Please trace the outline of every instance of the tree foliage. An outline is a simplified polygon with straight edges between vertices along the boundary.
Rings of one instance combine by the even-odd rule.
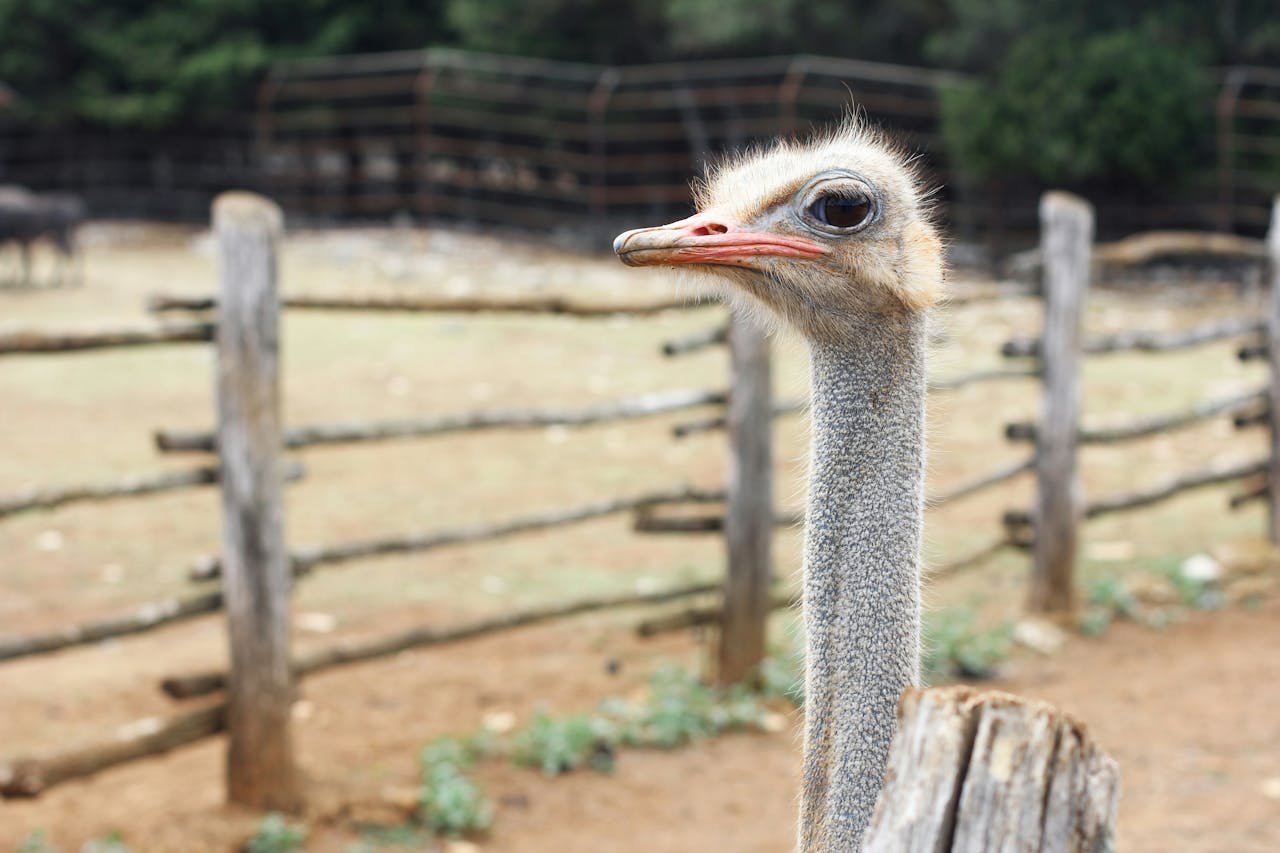
[[[1211,91],[1207,70],[1192,52],[1172,47],[1145,30],[1121,30],[1068,39],[1060,32],[1042,28],[1015,39],[993,75],[947,88],[942,95],[943,128],[948,150],[964,171],[979,177],[1007,173],[1031,175],[1046,182],[1077,182],[1107,179],[1146,184],[1173,183],[1195,164],[1205,132]]]
[[[1196,115],[1205,113],[1211,67],[1235,63],[1280,65],[1280,19],[1273,0],[688,0],[390,0],[372,4],[344,0],[0,0],[0,79],[22,94],[25,114],[46,123],[88,122],[106,126],[163,127],[193,120],[222,121],[252,104],[253,87],[273,61],[289,58],[448,45],[478,50],[611,64],[804,53],[947,68],[966,72],[979,81],[944,94],[944,133],[957,160],[979,174],[1012,169],[1053,182],[1133,175],[1144,181],[1166,180],[1189,163],[1204,135]]]
[[[21,93],[31,115],[45,121],[85,120],[108,125],[157,126],[195,117],[216,118],[247,103],[249,87],[275,58],[420,47],[442,36],[442,0],[390,0],[372,5],[341,0],[0,0],[0,79]]]

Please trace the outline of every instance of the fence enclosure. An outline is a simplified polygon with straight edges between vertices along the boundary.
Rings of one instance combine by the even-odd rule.
[[[123,488],[97,485],[0,501],[21,509],[219,483],[225,512],[222,555],[202,561],[193,579],[222,578],[223,588],[142,606],[133,615],[0,642],[0,659],[32,655],[227,609],[233,645],[231,670],[173,674],[162,686],[174,698],[227,692],[227,696],[140,728],[132,738],[0,767],[0,794],[29,797],[55,784],[231,728],[228,789],[233,798],[270,808],[290,808],[298,802],[287,728],[294,680],[332,667],[604,608],[673,601],[722,590],[722,604],[697,618],[720,623],[719,678],[729,682],[751,677],[763,654],[764,620],[771,609],[791,602],[771,586],[768,531],[776,523],[795,523],[795,515],[774,506],[769,480],[771,419],[802,409],[803,403],[770,400],[768,346],[760,330],[737,319],[665,345],[670,356],[724,343],[730,347],[733,376],[729,390],[664,392],[585,409],[474,413],[424,422],[282,428],[278,422],[278,310],[518,311],[586,318],[675,309],[671,302],[610,306],[551,300],[325,299],[279,298],[274,289],[279,213],[264,198],[221,198],[214,214],[223,257],[222,286],[216,298],[154,300],[153,311],[218,311],[216,320],[79,334],[14,334],[0,341],[0,355],[209,341],[212,329],[218,345],[219,424],[215,432],[185,436],[162,432],[159,448],[167,452],[218,452],[220,466],[174,477],[140,478]],[[498,426],[582,425],[708,406],[728,407],[724,417],[677,428],[677,435],[727,426],[730,439],[730,475],[725,489],[699,490],[685,485],[517,518],[377,539],[286,550],[280,511],[280,488],[293,469],[279,457],[285,447],[392,439]],[[293,657],[287,647],[288,593],[293,580],[318,568],[382,554],[411,552],[511,535],[622,513],[636,513],[638,530],[664,531],[658,508],[691,503],[725,503],[724,516],[704,516],[696,526],[665,525],[666,532],[724,531],[728,547],[728,578],[654,592],[584,598],[442,628],[429,625]],[[1040,379],[1048,402],[1039,425],[1009,430],[1011,439],[1036,441],[1036,455],[929,497],[930,507],[969,497],[1035,468],[1039,490],[1036,511],[1008,512],[994,541],[932,572],[934,578],[977,565],[1008,546],[1035,549],[1031,607],[1052,613],[1071,610],[1072,572],[1080,519],[1152,504],[1190,488],[1276,471],[1269,458],[1193,473],[1142,491],[1087,500],[1075,493],[1076,450],[1094,441],[1127,440],[1256,406],[1262,391],[1209,401],[1193,409],[1092,432],[1078,423],[1078,362],[1085,354],[1141,349],[1158,352],[1259,332],[1263,327],[1255,317],[1211,324],[1172,335],[1137,333],[1101,338],[1082,334],[1081,311],[1090,273],[1090,214],[1080,200],[1051,195],[1044,203],[1043,291],[1047,326],[1042,340],[1006,344],[1006,354],[1040,359],[1039,367],[982,371],[930,382],[935,394],[978,382]],[[1280,225],[1274,225],[1268,246],[1272,267],[1272,324],[1280,324]],[[1037,289],[993,290],[956,299],[956,303],[1039,295]],[[1269,417],[1280,411],[1276,348],[1253,348],[1273,358]]]
[[[940,199],[951,232],[973,241],[994,233],[1034,234],[1036,187],[1009,184],[997,193],[990,186],[969,186],[949,167],[938,133],[938,90],[957,75],[931,70],[825,57],[801,56],[617,67],[567,63],[436,49],[300,60],[275,64],[258,90],[256,103],[212,126],[181,130],[114,132],[84,127],[45,129],[0,119],[0,182],[82,192],[96,215],[203,220],[214,194],[243,186],[271,195],[295,221],[341,221],[408,216],[420,221],[465,221],[564,234],[578,243],[616,234],[615,224],[676,219],[689,205],[688,183],[714,155],[754,142],[795,134],[837,120],[852,104],[905,140],[943,190]],[[1079,189],[1106,206],[1108,231],[1124,232],[1147,228],[1190,228],[1262,234],[1271,197],[1280,187],[1275,165],[1280,135],[1280,70],[1235,66],[1218,71],[1216,95],[1203,109],[1216,123],[1213,165],[1184,189],[1152,190],[1140,200],[1115,196],[1105,184]]]

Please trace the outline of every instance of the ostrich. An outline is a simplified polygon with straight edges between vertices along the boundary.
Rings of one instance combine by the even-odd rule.
[[[785,142],[726,161],[697,190],[697,214],[672,224],[619,234],[613,249],[630,266],[677,266],[727,284],[730,297],[763,308],[797,330],[807,340],[812,364],[812,433],[802,607],[806,634],[806,713],[798,847],[805,851],[857,851],[875,806],[895,725],[896,705],[904,688],[918,683],[920,650],[920,555],[923,509],[926,310],[942,296],[942,248],[908,159],[872,130],[853,120],[807,145]]]

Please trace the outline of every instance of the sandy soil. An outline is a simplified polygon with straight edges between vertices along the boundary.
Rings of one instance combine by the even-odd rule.
[[[1083,718],[1124,769],[1118,849],[1129,851],[1269,851],[1280,849],[1280,802],[1274,789],[1280,770],[1280,657],[1275,654],[1280,598],[1255,609],[1200,613],[1163,632],[1121,623],[1100,640],[1077,639],[1051,660],[1025,655],[1014,661],[1014,674],[992,685],[1057,703]],[[303,688],[308,715],[298,726],[300,755],[309,778],[311,851],[346,851],[359,821],[386,822],[398,816],[393,803],[414,785],[416,751],[434,735],[473,728],[486,712],[503,709],[524,718],[541,703],[562,710],[581,709],[636,686],[653,659],[695,659],[699,651],[692,634],[638,642],[617,619],[587,619],[577,624],[538,628],[360,666],[313,678]],[[477,774],[498,806],[494,830],[475,842],[491,851],[787,851],[799,773],[795,726],[781,733],[733,735],[671,752],[626,751],[611,776],[584,771],[548,780],[535,771],[490,762]],[[220,738],[60,787],[34,802],[6,802],[0,809],[0,848],[11,848],[30,828],[47,827],[53,839],[69,845],[119,830],[136,851],[226,851],[251,834],[259,816],[222,806]],[[619,676],[606,673],[609,659],[624,661]]]

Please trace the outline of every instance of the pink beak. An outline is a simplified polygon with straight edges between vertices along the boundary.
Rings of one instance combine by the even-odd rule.
[[[729,218],[714,211],[707,211],[668,225],[627,231],[617,237],[613,245],[614,251],[626,265],[643,266],[688,264],[712,264],[751,267],[751,258],[761,256],[811,258],[822,256],[830,252],[826,246],[797,236],[749,231]]]

